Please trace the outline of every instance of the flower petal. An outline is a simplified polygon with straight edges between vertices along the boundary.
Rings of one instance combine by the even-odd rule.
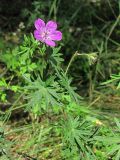
[[[43,29],[45,26],[45,22],[41,19],[40,18],[36,20],[34,24],[36,29],[40,31],[42,27]]]
[[[51,32],[50,36],[52,40],[59,41],[62,39],[62,33],[60,31],[56,31],[52,33]]]
[[[45,43],[49,46],[54,47],[56,45],[54,41],[50,40],[45,40]]]
[[[46,29],[49,31],[55,31],[57,28],[57,23],[53,21],[48,21],[46,25]]]
[[[41,36],[39,31],[37,30],[34,31],[34,36],[36,40],[43,41],[43,38]]]

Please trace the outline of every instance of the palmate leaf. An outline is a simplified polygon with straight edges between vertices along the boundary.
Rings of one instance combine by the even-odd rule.
[[[34,39],[33,35],[32,34],[29,36],[24,35],[24,40],[23,44],[19,47],[19,52],[17,53],[17,57],[19,57],[19,61],[21,66],[25,66],[26,68],[26,65],[31,65],[33,61],[32,62],[32,58],[33,58],[36,51],[39,47],[40,43]]]
[[[82,134],[81,136],[80,134],[79,125],[80,125],[79,121],[79,117],[74,118],[70,116],[69,117],[63,124],[63,128],[64,140],[65,141],[69,143],[71,144],[69,145],[74,145],[75,144],[75,140],[77,140],[78,143],[80,137],[83,138]],[[82,145],[82,144],[81,142],[80,145]],[[80,147],[83,148],[82,146]]]
[[[86,143],[91,134],[91,129],[89,128],[87,128],[87,121],[84,121],[84,120],[80,122],[80,118],[79,117],[73,118],[72,116],[68,116],[68,118],[64,123],[63,125],[64,135],[65,140],[70,142],[71,144],[76,143],[75,141],[77,141],[77,143],[82,147],[80,148],[83,149],[83,147],[81,145],[83,144],[80,142]]]
[[[30,53],[34,53],[32,52],[39,46],[39,42],[35,40],[32,34],[29,36],[24,35],[24,42],[22,46],[20,46],[21,50],[21,54],[23,50],[23,53],[25,51],[26,53],[26,50],[30,51]]]
[[[90,158],[91,159],[95,160],[95,156],[92,150],[87,143],[89,138],[91,134],[91,132],[92,126],[91,129],[89,129],[86,127],[90,124],[87,123],[87,121],[82,120],[82,123],[81,120],[79,117],[73,118],[72,116],[68,116],[68,117],[62,124],[63,141],[64,145],[68,148],[69,148],[72,155],[70,156],[74,156],[72,152],[73,150],[75,155],[76,154],[79,158],[79,160],[81,156],[81,159],[87,159],[88,155]],[[76,151],[74,150],[76,147]]]
[[[60,67],[61,63],[62,61],[63,63],[63,58],[61,58],[62,54],[60,53],[59,52],[61,48],[62,47],[57,47],[59,48],[53,48],[53,51],[50,57],[50,59],[49,59],[52,66],[55,65],[58,69]]]
[[[78,103],[80,99],[83,99],[75,92],[76,88],[77,87],[71,87],[71,85],[72,79],[69,79],[62,70],[60,73],[57,69],[56,72],[57,70],[57,77],[59,77],[59,81],[60,85],[64,88],[68,95],[70,95],[71,99]]]
[[[36,106],[37,105],[39,107],[43,107],[45,105],[46,107],[51,106],[55,106],[55,105],[59,106],[62,105],[60,101],[61,95],[60,97],[59,88],[60,88],[57,82],[54,81],[55,77],[51,77],[45,81],[42,81],[40,77],[38,79],[33,82],[29,82],[28,86],[24,88],[27,90],[27,94],[26,98],[28,101],[28,105],[27,103],[28,108],[32,108]]]

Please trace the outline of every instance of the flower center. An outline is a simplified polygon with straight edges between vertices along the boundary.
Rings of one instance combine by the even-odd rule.
[[[50,38],[49,35],[49,31],[44,30],[41,35],[44,41],[45,40]]]

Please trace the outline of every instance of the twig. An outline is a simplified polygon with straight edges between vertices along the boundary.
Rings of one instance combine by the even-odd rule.
[[[31,159],[32,160],[37,160],[37,158],[32,157],[25,153],[19,152],[17,153],[20,155],[22,155],[22,157]]]

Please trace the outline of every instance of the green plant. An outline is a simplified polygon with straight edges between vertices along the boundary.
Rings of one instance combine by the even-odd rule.
[[[113,76],[112,74],[110,78],[112,79],[105,81],[107,82],[101,83],[104,85],[108,85],[112,83],[113,85],[117,86],[117,90],[118,89],[120,88],[120,74],[114,74]]]
[[[108,133],[107,134],[107,135],[100,136],[96,136],[95,139],[96,140],[99,142],[99,141],[102,142],[106,149],[107,156],[113,157],[113,159],[118,160],[120,159],[120,142],[119,144],[120,140],[120,124],[119,120],[115,118],[115,122],[117,126],[113,132],[111,128]]]
[[[35,157],[50,159],[57,151],[60,158],[67,160],[75,160],[79,159],[84,160],[107,160],[108,158],[119,159],[120,152],[119,137],[119,133],[118,129],[112,129],[106,126],[100,121],[97,118],[98,115],[94,113],[93,109],[87,108],[88,104],[84,102],[82,98],[78,95],[76,91],[81,91],[81,86],[83,86],[84,94],[89,95],[92,101],[91,96],[101,81],[108,79],[111,73],[119,72],[119,47],[120,45],[117,39],[119,22],[120,17],[114,11],[117,1],[114,4],[109,0],[105,2],[99,1],[87,1],[85,4],[85,0],[67,1],[57,0],[46,2],[40,1],[34,1],[31,10],[28,9],[23,11],[23,17],[28,17],[27,28],[30,28],[34,21],[37,17],[58,19],[61,24],[63,32],[64,31],[62,47],[49,47],[42,43],[35,40],[32,34],[24,37],[23,42],[20,46],[13,49],[9,48],[3,51],[4,46],[1,43],[2,49],[0,56],[0,61],[4,64],[6,71],[0,77],[0,99],[3,106],[10,98],[11,104],[10,102],[11,107],[4,112],[0,113],[4,116],[0,119],[7,123],[13,111],[23,108],[24,111],[28,113],[28,120],[25,119],[25,123],[31,123],[30,128],[25,127],[27,134],[28,142],[24,141],[24,144],[20,149],[16,150],[16,153],[26,158],[33,157],[29,155],[36,155]],[[103,84],[114,83],[119,87],[120,75],[113,74],[111,79]],[[1,141],[2,154],[4,154],[3,148],[5,148],[5,140],[2,136]],[[23,129],[19,123],[20,127],[17,132],[22,135]],[[105,16],[99,13],[101,9],[107,9],[104,12]],[[68,60],[64,63],[63,55]],[[118,120],[115,120],[118,127],[119,129],[119,124]],[[76,52],[72,55],[73,50],[79,50]],[[110,7],[109,15],[106,14]],[[59,52],[63,51],[64,55]],[[110,139],[114,140],[109,143]],[[112,19],[111,12],[114,17]],[[69,62],[70,56],[72,57]],[[27,154],[28,151],[31,154]],[[23,141],[21,141],[21,146]]]
[[[6,139],[6,135],[5,135],[3,127],[0,127],[0,159],[3,160],[12,160],[12,156],[10,152],[10,148],[11,148],[13,142],[11,142]]]

